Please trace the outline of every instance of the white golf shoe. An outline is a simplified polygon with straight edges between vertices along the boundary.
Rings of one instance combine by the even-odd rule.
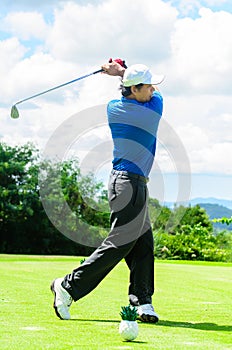
[[[137,307],[138,319],[143,322],[156,323],[159,321],[159,317],[156,312],[155,312],[153,307],[152,304],[144,304]]]
[[[71,317],[69,311],[69,309],[71,305],[73,300],[69,293],[63,288],[61,284],[63,280],[63,278],[57,278],[52,282],[51,286],[51,290],[54,294],[54,302],[53,306],[58,317],[63,320],[69,320]]]

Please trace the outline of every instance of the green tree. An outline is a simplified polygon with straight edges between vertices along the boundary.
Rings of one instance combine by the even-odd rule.
[[[224,217],[220,218],[211,220],[216,223],[220,223],[224,224],[229,225],[232,223],[232,217],[228,218],[227,217]]]
[[[0,146],[0,222],[1,246],[5,245],[6,241],[13,247],[17,245],[22,245],[25,237],[20,230],[22,225],[26,224],[27,220],[32,217],[35,211],[38,210],[38,189],[36,180],[36,176],[38,169],[37,161],[38,159],[38,154],[35,148],[30,144],[22,146],[11,147],[1,143]]]
[[[159,232],[155,233],[155,256],[156,256],[162,259],[193,260],[220,261],[230,261],[231,255],[229,251],[222,246],[218,237],[217,237],[205,227],[204,227],[199,223],[193,226],[187,225],[183,225],[175,235],[172,235],[165,232]]]
[[[172,210],[170,208],[160,205],[158,201],[150,198],[149,207],[152,224],[153,230],[160,230],[166,232],[170,234],[176,234],[180,230],[183,225],[187,225],[194,226],[198,224],[206,228],[210,233],[214,229],[211,221],[205,210],[198,205],[191,207],[192,206],[187,207],[182,205],[178,206],[174,206]]]
[[[159,230],[164,231],[165,231],[166,227],[167,224],[170,219],[172,211],[167,207],[165,206],[161,206],[158,200],[156,199],[150,198],[149,201],[149,211],[151,220],[152,228],[155,231]]]
[[[4,144],[0,144],[0,252],[13,253],[63,254],[87,254],[93,250],[81,244],[76,244],[66,237],[52,224],[48,218],[41,201],[41,190],[40,186],[45,187],[48,195],[47,201],[51,207],[54,206],[59,215],[60,209],[59,195],[62,196],[71,209],[71,216],[81,220],[78,222],[86,222],[91,225],[90,229],[92,238],[91,245],[103,239],[105,233],[101,226],[107,226],[107,222],[109,218],[109,213],[102,211],[101,206],[98,202],[98,196],[104,199],[104,194],[101,193],[102,189],[102,184],[95,181],[93,175],[83,177],[80,173],[79,167],[77,162],[72,160],[67,162],[58,163],[46,162],[41,163],[39,159],[39,152],[33,145],[29,144],[22,146],[11,147]],[[83,244],[89,232],[86,233],[85,227],[81,223],[81,229],[78,233],[83,235]],[[66,225],[72,225],[73,220],[66,220]],[[38,176],[39,172],[42,180],[38,183]],[[57,219],[61,221],[63,219],[57,215]],[[75,237],[68,237],[75,241]]]
[[[182,205],[181,206],[175,207],[174,208],[172,212],[172,217],[169,221],[169,223],[167,227],[167,231],[172,234],[174,234],[178,233],[183,225],[188,225],[193,227],[197,225],[199,225],[205,228],[209,231],[207,232],[212,232],[213,230],[213,226],[211,220],[210,220],[208,215],[205,210],[198,205],[186,207]]]
[[[159,222],[158,220],[153,224],[155,245],[155,256],[164,259],[202,260],[223,261],[230,261],[231,257],[230,249],[228,249],[230,240],[228,235],[214,235],[212,224],[205,210],[198,205],[192,207],[176,206],[169,214],[166,210],[167,216],[161,216],[162,211],[159,207],[160,213]]]

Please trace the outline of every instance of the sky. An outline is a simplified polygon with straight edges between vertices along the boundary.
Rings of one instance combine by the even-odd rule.
[[[165,74],[165,80],[159,87],[164,99],[164,112],[157,138],[158,142],[156,160],[151,173],[149,186],[151,196],[156,197],[161,201],[184,201],[191,198],[202,197],[213,197],[232,200],[232,164],[231,160],[232,144],[232,83],[232,5],[231,0],[143,0],[103,0],[97,1],[21,0],[15,1],[1,0],[0,11],[0,141],[12,145],[33,142],[43,154],[57,129],[61,128],[64,136],[72,116],[76,115],[75,126],[80,127],[79,134],[70,141],[64,153],[66,158],[70,154],[79,158],[82,163],[94,164],[93,171],[99,180],[107,183],[108,173],[111,167],[111,154],[95,152],[97,148],[111,150],[110,136],[104,113],[99,118],[100,127],[94,120],[91,127],[88,123],[88,117],[83,111],[89,108],[90,114],[95,114],[95,106],[106,104],[109,100],[120,97],[119,78],[106,76],[102,74],[94,75],[19,105],[20,119],[10,119],[10,109],[13,104],[25,98],[99,69],[108,59],[122,57],[128,65],[139,63],[147,64],[153,73]],[[57,144],[62,140],[56,139]]]

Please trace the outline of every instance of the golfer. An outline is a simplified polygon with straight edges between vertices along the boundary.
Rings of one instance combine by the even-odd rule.
[[[124,258],[130,272],[130,277],[128,294],[130,305],[137,307],[138,317],[141,321],[154,323],[158,322],[159,318],[152,305],[152,298],[154,291],[154,251],[153,238],[148,211],[148,194],[147,185],[149,174],[154,160],[156,149],[156,135],[163,108],[163,99],[156,85],[162,82],[163,76],[152,75],[148,67],[142,64],[135,64],[126,69],[114,61],[101,66],[105,73],[111,76],[120,76],[122,80],[121,86],[122,98],[110,101],[107,107],[108,121],[114,146],[112,171],[110,175],[108,191],[109,204],[111,212],[110,220],[111,228],[108,236],[102,243],[84,263],[62,278],[55,279],[51,285],[51,289],[54,294],[54,307],[56,314],[60,319],[67,320],[71,318],[69,311],[72,301],[77,301],[92,291],[117,264]]]

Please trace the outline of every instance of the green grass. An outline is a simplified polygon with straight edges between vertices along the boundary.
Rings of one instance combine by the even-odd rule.
[[[78,265],[81,258],[72,257],[0,255],[0,349],[5,350],[31,349],[40,350],[50,349],[55,350],[78,349],[82,350],[131,349],[162,349],[166,350],[173,349],[183,350],[188,349],[204,349],[217,350],[232,349],[232,279],[231,264],[204,263],[161,261],[156,261],[156,281],[157,289],[153,300],[155,307],[161,319],[157,325],[139,323],[139,334],[136,340],[132,342],[124,342],[118,333],[120,318],[119,314],[121,306],[127,305],[128,272],[126,264],[122,261],[92,293],[71,306],[72,321],[61,321],[55,315],[52,308],[53,298],[49,288],[52,279],[65,275]]]

